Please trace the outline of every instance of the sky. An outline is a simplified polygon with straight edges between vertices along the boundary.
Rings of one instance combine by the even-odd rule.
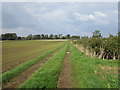
[[[30,34],[34,34],[32,35],[39,34],[61,34],[65,35],[67,34],[85,36],[92,36],[92,33],[96,30],[100,30],[100,31],[104,37],[108,37],[110,33],[111,34],[116,35],[118,31],[118,3],[116,2],[3,2],[2,5],[2,33],[8,33],[12,32],[17,33],[18,36],[26,36]],[[1,9],[0,11],[1,13]]]

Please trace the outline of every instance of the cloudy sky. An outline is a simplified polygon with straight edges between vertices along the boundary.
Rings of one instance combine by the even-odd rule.
[[[85,36],[83,35],[91,36],[93,31],[98,30],[100,30],[103,36],[106,37],[110,34],[116,35],[116,34],[118,31],[118,3],[116,2],[88,2],[73,2],[75,3],[69,2],[46,2],[42,3],[42,2],[37,3],[29,2],[5,2],[3,3],[2,4],[2,33],[13,32],[17,33],[18,36],[25,36],[29,34],[54,34],[67,34]]]

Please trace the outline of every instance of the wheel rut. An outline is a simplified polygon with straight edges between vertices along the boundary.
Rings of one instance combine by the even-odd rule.
[[[60,49],[58,50],[46,57],[44,59],[33,65],[29,68],[24,71],[23,72],[23,73],[18,76],[14,78],[9,82],[1,87],[4,89],[7,88],[19,88],[19,86],[25,82],[35,71],[41,67],[42,67],[42,65],[46,63],[53,55],[57,53]]]
[[[68,47],[64,61],[62,70],[60,74],[60,76],[58,82],[57,88],[72,88],[73,84],[72,83],[72,75],[71,71],[72,71],[71,67],[70,58],[70,48]]]

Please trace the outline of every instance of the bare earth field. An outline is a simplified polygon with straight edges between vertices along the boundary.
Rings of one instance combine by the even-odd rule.
[[[39,56],[48,51],[58,47],[63,47],[65,43],[65,40],[31,40],[29,41],[6,41],[2,42],[2,72],[4,72],[14,68],[20,64],[24,62],[32,59],[37,57],[38,56]]]

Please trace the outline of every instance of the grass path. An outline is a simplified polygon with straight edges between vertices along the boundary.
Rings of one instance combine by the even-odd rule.
[[[62,66],[65,55],[67,48],[68,45],[67,45],[64,47],[49,60],[39,69],[33,74],[32,75],[29,79],[24,82],[26,83],[24,83],[19,87],[22,88],[44,88],[42,89],[47,88],[57,88],[57,82],[59,78],[60,73]]]
[[[60,88],[72,88],[72,82],[71,69],[70,55],[70,48],[68,47],[64,61],[61,73],[59,78],[57,87]]]
[[[42,67],[42,65],[46,63],[51,57],[59,51],[58,49],[57,51],[56,51],[48,56],[46,57],[42,60],[32,66],[26,70],[18,76],[14,78],[9,82],[3,86],[3,90],[5,88],[17,88],[29,78],[38,68]]]

